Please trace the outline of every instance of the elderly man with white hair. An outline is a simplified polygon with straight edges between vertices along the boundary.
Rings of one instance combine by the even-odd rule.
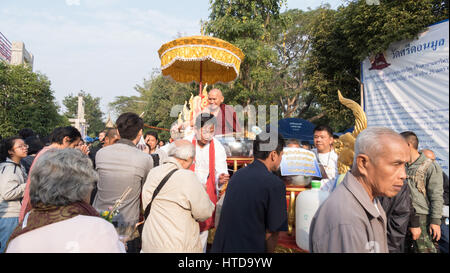
[[[163,151],[164,151],[167,155],[170,147],[171,147],[170,144],[175,141],[181,139],[183,139],[184,135],[184,129],[185,129],[183,124],[179,124],[178,121],[176,121],[171,125],[170,130],[170,136],[169,143],[159,148]]]
[[[347,173],[343,181],[330,195],[315,214],[311,224],[309,237],[310,251],[321,253],[388,253],[386,223],[386,215],[377,197],[382,196],[392,197],[398,194],[403,187],[406,176],[405,166],[409,159],[408,145],[401,135],[388,128],[374,127],[369,127],[358,135],[355,145],[355,154],[351,171]]]
[[[168,158],[164,164],[151,170],[143,187],[142,194],[143,207],[149,212],[143,228],[142,237],[142,252],[149,253],[174,252],[178,253],[185,252],[191,253],[196,252],[201,253],[203,248],[199,235],[200,234],[198,221],[203,221],[211,217],[214,210],[214,205],[210,200],[208,195],[204,187],[193,172],[189,170],[195,156],[195,149],[193,144],[186,140],[178,140],[170,144]],[[165,179],[165,182],[162,187],[158,187]],[[150,209],[147,208],[150,203]]]

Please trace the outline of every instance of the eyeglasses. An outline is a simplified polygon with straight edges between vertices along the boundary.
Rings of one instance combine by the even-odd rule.
[[[28,149],[29,147],[29,145],[25,145],[27,144],[23,145],[20,145],[14,148],[15,149]]]

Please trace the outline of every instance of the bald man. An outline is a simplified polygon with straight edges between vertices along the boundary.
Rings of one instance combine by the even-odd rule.
[[[212,89],[208,95],[209,109],[210,113],[216,117],[217,121],[217,127],[215,131],[215,135],[226,134],[236,132],[241,132],[241,127],[237,118],[233,107],[229,105],[223,104],[224,98],[220,89]]]
[[[423,149],[421,152],[428,158],[432,159],[430,160],[435,160],[436,158],[436,157],[433,151],[428,149]]]

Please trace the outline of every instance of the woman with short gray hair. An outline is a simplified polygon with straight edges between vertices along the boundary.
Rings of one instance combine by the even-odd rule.
[[[30,198],[32,209],[11,235],[6,252],[51,252],[55,253],[62,252],[125,252],[124,245],[120,241],[117,233],[113,225],[100,217],[97,211],[88,204],[94,181],[98,180],[98,175],[93,169],[91,160],[80,151],[75,149],[51,149],[39,158],[33,168],[30,179]]]

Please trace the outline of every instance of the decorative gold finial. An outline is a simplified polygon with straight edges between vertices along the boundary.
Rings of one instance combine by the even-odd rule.
[[[113,122],[112,122],[110,117],[110,113],[108,113],[108,117],[107,121],[105,125],[106,128],[115,128],[115,126]]]
[[[187,101],[185,101],[183,108],[183,117],[184,121],[185,121],[189,120],[189,111],[187,107]]]
[[[201,110],[203,110],[206,106],[207,108],[208,102],[208,95],[207,88],[208,84],[206,83],[203,89],[202,93],[201,106]]]
[[[338,97],[340,102],[345,106],[352,110],[355,117],[355,125],[353,133],[348,133],[341,135],[337,141],[335,150],[338,155],[338,170],[339,174],[343,174],[350,170],[353,163],[354,151],[354,146],[356,139],[360,132],[367,128],[367,119],[365,114],[362,108],[359,104],[352,100],[344,98],[338,89]]]

